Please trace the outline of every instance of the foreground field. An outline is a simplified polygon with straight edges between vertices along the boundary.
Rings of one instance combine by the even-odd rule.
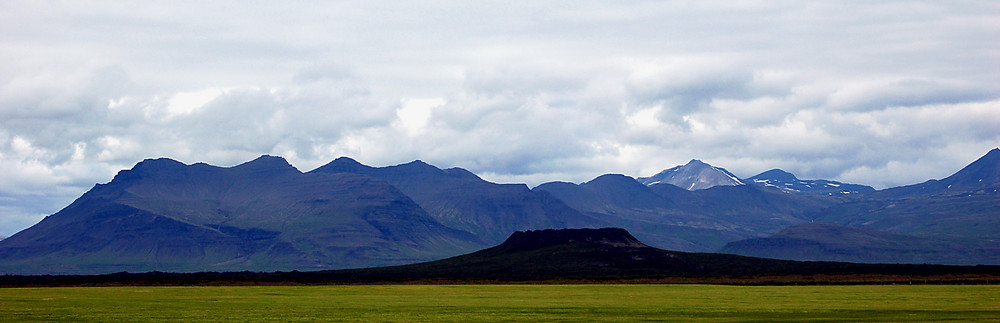
[[[759,320],[772,321],[805,320],[876,320],[887,321],[964,320],[1000,321],[1000,286],[990,285],[963,286],[949,285],[770,286],[664,285],[377,285],[369,286],[183,287],[93,287],[71,288],[0,288],[0,317],[4,321],[156,321],[175,320],[198,321],[435,321],[587,321],[696,320],[723,321]]]

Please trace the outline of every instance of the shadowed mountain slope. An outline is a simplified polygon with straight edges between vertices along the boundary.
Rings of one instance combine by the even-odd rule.
[[[120,271],[310,270],[390,265],[436,259],[476,249],[484,243],[472,235],[440,225],[409,198],[387,183],[355,174],[303,174],[279,157],[264,156],[236,167],[224,168],[201,164],[187,165],[168,159],[145,160],[131,169],[120,172],[110,183],[97,185],[66,208],[46,218],[39,223],[0,242],[0,272],[61,273],[96,273]]]
[[[469,232],[491,244],[499,243],[513,232],[520,230],[555,228],[575,228],[601,226],[602,222],[584,215],[548,194],[530,191],[525,184],[497,184],[486,181],[463,169],[455,168],[443,170],[420,161],[394,166],[376,168],[363,165],[349,158],[341,157],[308,173],[347,173],[363,175],[388,182],[410,197],[440,223],[452,228]]]
[[[950,237],[905,235],[822,223],[810,223],[788,228],[771,237],[750,239],[733,242],[720,249],[719,252],[758,257],[795,260],[836,261],[867,263],[920,263],[961,265],[1000,264],[1000,241],[979,241]]]

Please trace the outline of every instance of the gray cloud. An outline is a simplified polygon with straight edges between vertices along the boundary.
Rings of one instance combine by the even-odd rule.
[[[553,180],[584,181],[606,172],[646,176],[696,157],[746,177],[777,166],[805,178],[827,178],[887,187],[947,176],[1000,143],[1000,49],[1000,5],[988,1],[936,2],[658,2],[551,2],[524,4],[445,1],[393,5],[365,2],[256,4],[222,1],[181,3],[16,3],[6,5],[0,24],[0,169],[6,176],[0,179],[0,235],[11,234],[62,208],[92,186],[145,158],[164,157],[229,166],[266,154],[282,155],[305,171],[345,154],[372,165],[388,165],[421,159],[442,167],[465,167],[493,181],[535,184]]]

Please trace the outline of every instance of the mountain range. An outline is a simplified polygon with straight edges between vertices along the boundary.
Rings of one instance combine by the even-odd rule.
[[[441,259],[496,245],[517,231],[569,228],[622,227],[653,247],[690,252],[722,252],[787,259],[901,263],[1000,264],[1000,150],[995,149],[948,178],[878,191],[866,186],[821,180],[800,180],[785,171],[773,170],[741,180],[724,169],[695,160],[644,179],[608,173],[585,183],[550,182],[531,188],[521,184],[495,184],[461,168],[441,169],[420,161],[389,167],[370,167],[344,156],[309,172],[301,172],[280,157],[264,156],[234,167],[219,167],[200,163],[188,165],[169,159],[149,159],[117,174],[109,183],[97,185],[64,209],[0,242],[0,273],[52,274],[85,274],[124,271],[238,271],[311,270],[387,266]]]
[[[282,270],[301,270],[376,266],[409,263],[441,258],[478,249],[485,243],[470,233],[450,228],[437,222],[410,198],[386,182],[355,174],[301,173],[280,157],[264,156],[229,169],[202,164],[187,165],[168,159],[144,160],[131,169],[118,173],[110,183],[97,185],[67,207],[32,226],[0,242],[0,269],[13,273],[93,273],[123,271]]]

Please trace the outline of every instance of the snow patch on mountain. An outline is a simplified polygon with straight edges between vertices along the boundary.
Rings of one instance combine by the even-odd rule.
[[[745,184],[734,175],[723,168],[713,166],[696,159],[692,159],[689,163],[664,170],[657,174],[649,177],[640,177],[636,179],[641,183],[648,186],[664,183],[671,184],[689,190],[697,190],[710,188],[716,186],[737,186]]]
[[[794,175],[779,169],[773,169],[743,180],[751,185],[778,189],[788,193],[807,193],[831,195],[837,194],[842,195],[874,191],[874,189],[868,186],[853,184],[849,184],[833,181],[819,179],[815,180],[803,180],[799,179]]]

